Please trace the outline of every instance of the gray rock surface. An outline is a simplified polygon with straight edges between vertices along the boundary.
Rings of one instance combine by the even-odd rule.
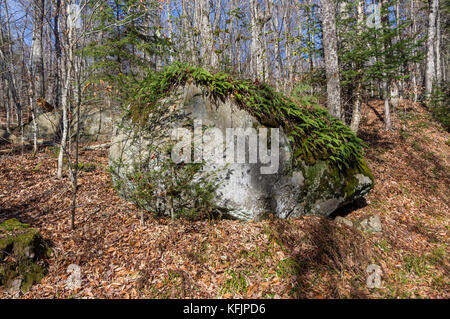
[[[339,216],[338,215],[335,219],[335,222],[344,224],[350,227],[353,227],[353,222],[346,218]]]
[[[362,220],[359,224],[358,228],[361,230],[368,232],[382,232],[382,226],[381,221],[379,215],[374,215]]]
[[[112,135],[114,124],[120,118],[121,112],[116,108],[102,108],[102,106],[92,106],[82,106],[80,110],[80,139],[82,142],[101,141],[110,141]],[[60,136],[62,128],[61,124],[62,114],[59,110],[59,112],[52,112],[42,113],[37,116],[36,120],[38,131],[38,140],[45,141],[53,140]],[[33,121],[24,126],[24,142],[30,142],[33,140]],[[14,143],[21,143],[21,135],[20,128],[16,128],[9,138]],[[72,116],[72,134],[75,134],[76,130],[75,116]]]
[[[80,139],[87,142],[94,141],[110,141],[112,134],[113,130],[114,122],[120,118],[121,113],[119,109],[115,107],[109,107],[101,105],[92,106],[90,105],[88,106],[82,106],[80,110]]]
[[[57,112],[48,112],[40,114],[36,117],[36,121],[38,133],[37,135],[39,140],[51,140],[55,139],[60,130],[61,113]],[[32,141],[34,132],[33,126],[33,122],[30,122],[23,127],[24,141]],[[20,143],[21,139],[21,133],[20,128],[16,128],[9,138],[12,143]]]
[[[295,169],[291,168],[292,158],[291,145],[284,132],[280,128],[279,167],[275,174],[261,174],[260,168],[266,165],[261,163],[221,164],[206,161],[203,171],[216,172],[215,180],[220,182],[215,194],[214,205],[229,216],[243,220],[261,220],[271,213],[280,218],[296,217],[307,214],[327,216],[339,207],[367,194],[373,184],[370,172],[355,168],[344,179],[328,162],[318,161],[312,166],[304,165]],[[160,146],[169,144],[172,129],[195,119],[201,119],[204,126],[217,128],[225,134],[227,128],[259,128],[264,127],[252,115],[229,100],[213,102],[204,92],[192,85],[188,85],[184,88],[179,88],[172,97],[161,101],[160,110],[164,110],[159,118],[151,113],[147,122],[150,128],[145,129],[132,125],[130,120],[124,119],[121,124],[115,127],[109,154],[109,159],[113,181],[121,196],[128,200],[135,201],[130,195],[136,187],[129,175],[140,170],[158,171],[162,168],[157,162],[167,160],[167,155],[154,150]],[[170,208],[162,206],[160,213],[170,216]],[[250,155],[247,148],[246,159]],[[188,202],[196,199],[186,198]],[[225,154],[218,154],[223,158]],[[166,171],[166,175],[173,174]]]

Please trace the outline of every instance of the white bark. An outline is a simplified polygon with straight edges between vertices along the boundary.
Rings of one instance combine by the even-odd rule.
[[[384,102],[385,120],[385,130],[390,130],[391,128],[390,104],[390,85],[387,73],[385,71],[383,74],[383,79],[381,84],[381,88]],[[384,26],[388,24],[389,22],[389,18],[387,14],[386,14],[381,17],[381,21],[383,25]],[[383,62],[385,61],[386,57],[385,57],[388,44],[388,43],[384,42],[382,46],[383,52],[384,52],[384,56],[382,58]],[[381,4],[383,8],[386,6],[388,0],[382,0]]]
[[[62,95],[61,99],[63,115],[63,128],[58,159],[57,177],[62,178],[63,163],[63,159],[67,152],[67,141],[69,126],[68,112],[70,109],[70,105],[69,92],[71,84],[72,71],[73,59],[73,45],[72,41],[73,29],[73,23],[66,23],[67,35],[66,43],[67,57],[66,61],[62,63],[63,69],[63,74],[64,84],[62,88]]]
[[[43,24],[44,18],[45,0],[35,0],[34,4],[33,21],[32,53],[31,57],[32,63],[32,70],[31,75],[32,81],[30,84],[30,88],[34,92],[30,92],[29,97],[33,121],[33,144],[34,152],[37,152],[37,133],[38,128],[35,120],[37,115],[37,111],[36,102],[39,97],[45,100],[44,70],[43,47]]]
[[[341,118],[340,93],[339,66],[337,52],[337,40],[335,15],[336,11],[334,0],[321,0],[320,2],[322,13],[323,44],[324,49],[327,84],[327,107],[330,114],[338,118]]]
[[[413,92],[414,98],[413,97],[414,102],[417,102],[418,98],[418,86],[417,73],[419,69],[419,64],[415,62],[411,65],[411,76]],[[410,19],[412,22],[410,29],[411,27],[411,36],[414,36],[414,44],[415,46],[417,42],[415,34],[416,34],[417,30],[416,16],[415,11],[414,0],[410,0]],[[416,54],[416,49],[414,49],[412,54]]]
[[[270,20],[270,16],[265,14],[265,13],[260,6],[258,0],[250,0],[251,20],[251,37],[252,35],[251,44],[251,67],[252,73],[254,78],[258,80],[264,80],[264,53],[263,49],[264,31],[264,27],[266,23]]]
[[[358,130],[361,117],[362,93],[362,85],[361,80],[357,80],[359,81],[355,85],[355,96],[353,104],[352,117],[350,125],[351,130],[356,133]],[[364,22],[364,5],[363,0],[357,0],[357,24],[356,29],[357,27],[358,37],[362,31],[362,25]],[[358,68],[359,71],[359,65]]]
[[[171,0],[167,0],[166,4],[168,29],[168,39],[171,43],[173,40],[173,27],[171,9]],[[170,51],[167,56],[167,61],[168,59],[169,65],[172,61],[172,56]]]
[[[274,56],[275,64],[275,69],[274,73],[275,83],[276,89],[279,89],[280,85],[280,81],[282,80],[283,70],[282,58],[281,49],[281,44],[280,46],[281,38],[279,20],[279,15],[280,9],[278,3],[273,6],[272,27],[273,34],[275,38],[274,40],[275,44],[275,53],[274,51],[275,57]]]
[[[426,44],[427,50],[426,60],[425,79],[425,94],[426,98],[429,98],[432,92],[433,88],[433,84],[436,78],[435,55],[434,45],[436,38],[436,16],[437,10],[438,0],[429,0],[428,28],[428,32]]]
[[[45,0],[34,0],[34,21],[33,32],[32,55],[33,71],[32,73],[35,81],[34,87],[35,99],[39,98],[43,98],[45,100],[44,70],[43,49],[43,32],[44,12]]]

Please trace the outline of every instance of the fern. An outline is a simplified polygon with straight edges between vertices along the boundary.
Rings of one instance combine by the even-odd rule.
[[[222,72],[213,74],[200,67],[196,67],[183,63],[175,62],[160,73],[151,72],[139,85],[138,94],[132,95],[125,105],[130,105],[130,115],[132,119],[145,120],[159,100],[169,95],[173,89],[186,83],[190,78],[197,85],[209,91],[212,97],[216,99],[233,98],[240,107],[246,110],[256,117],[265,125],[277,125],[282,127],[287,134],[294,147],[294,154],[298,155],[294,164],[299,164],[303,161],[310,163],[320,160],[331,160],[340,170],[344,170],[355,164],[362,162],[364,144],[349,128],[336,118],[329,115],[325,109],[315,104],[312,100],[308,100],[309,105],[300,107],[290,99],[264,83],[254,83],[248,80],[233,79],[230,75]]]

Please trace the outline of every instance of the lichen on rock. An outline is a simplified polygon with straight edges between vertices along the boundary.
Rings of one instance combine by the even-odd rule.
[[[20,280],[20,288],[23,293],[27,292],[33,284],[40,282],[46,272],[45,259],[50,256],[50,250],[38,230],[18,221],[16,218],[6,220],[0,224],[0,285],[5,285],[8,289],[15,281]]]

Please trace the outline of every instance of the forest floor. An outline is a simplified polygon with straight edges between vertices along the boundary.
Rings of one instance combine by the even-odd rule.
[[[53,256],[48,259],[48,274],[22,298],[450,298],[449,265],[449,157],[450,137],[421,106],[408,104],[400,108],[395,119],[396,131],[384,132],[382,120],[383,110],[381,102],[372,100],[365,108],[360,135],[367,144],[366,159],[376,179],[375,187],[367,197],[366,204],[358,204],[347,210],[346,218],[354,222],[376,214],[381,217],[382,233],[366,233],[328,218],[309,216],[291,220],[270,219],[262,222],[243,222],[228,220],[191,222],[146,216],[145,225],[140,225],[139,210],[116,195],[107,170],[107,151],[82,151],[81,160],[85,167],[80,174],[79,205],[76,211],[76,230],[70,231],[71,188],[67,174],[61,181],[55,178],[57,161],[53,148],[43,148],[36,156],[0,153],[0,222],[15,217],[39,229],[44,237],[52,246]],[[367,288],[367,267],[371,264],[379,265],[382,271],[380,288]],[[80,266],[82,285],[73,291],[66,286],[69,264]],[[4,288],[0,288],[0,298],[10,297]]]

